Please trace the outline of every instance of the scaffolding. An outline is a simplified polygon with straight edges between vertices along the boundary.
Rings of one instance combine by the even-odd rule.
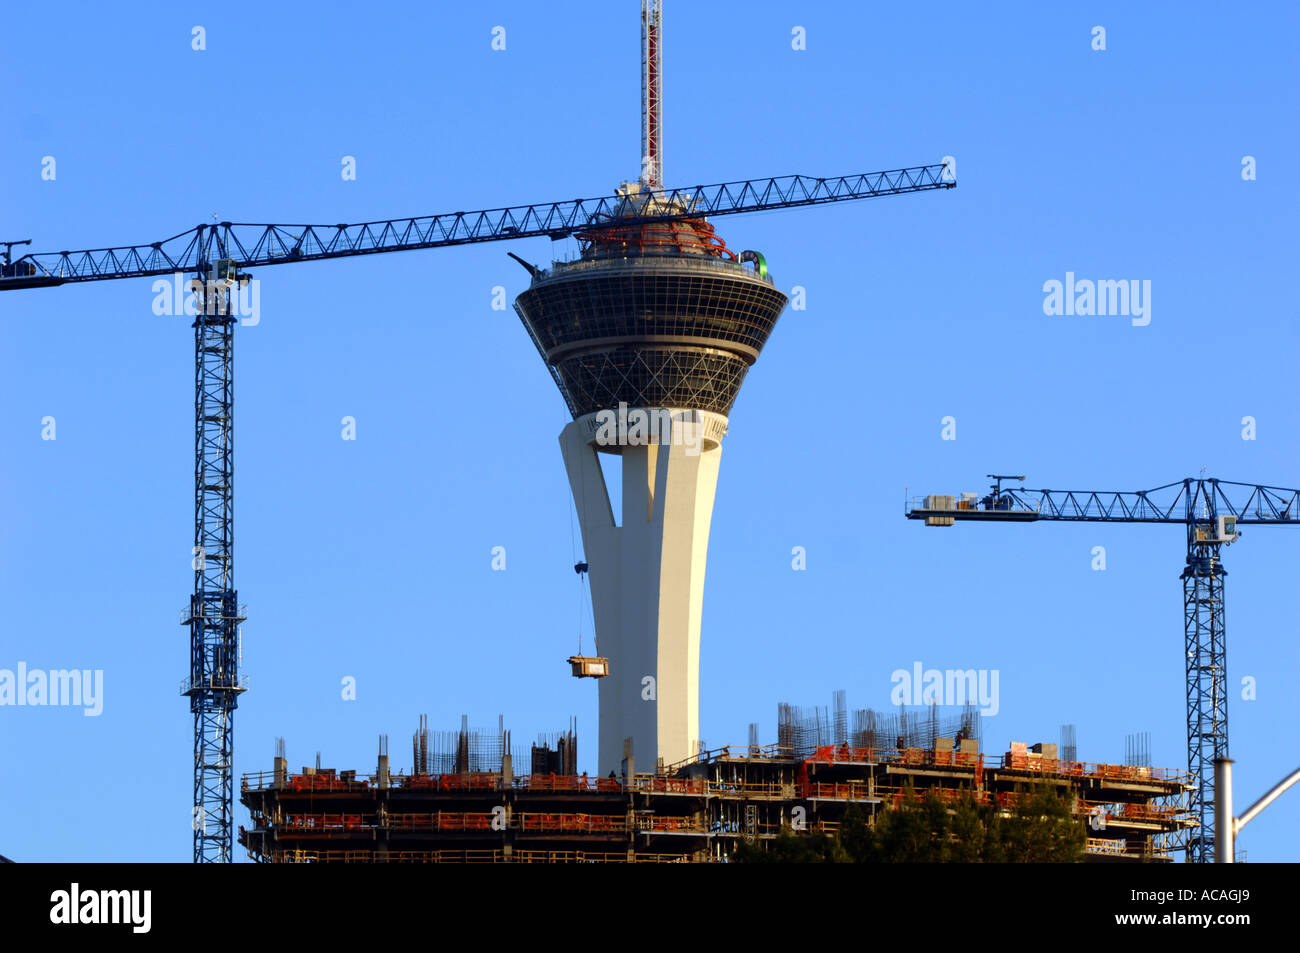
[[[547,775],[574,776],[578,775],[577,764],[577,740],[576,717],[566,731],[548,734],[539,734],[537,743],[531,746],[529,761],[532,775]]]
[[[1125,764],[1129,766],[1148,766],[1152,765],[1151,748],[1151,736],[1149,731],[1126,735],[1126,747]]]
[[[430,777],[476,774],[512,774],[516,766],[529,769],[534,774],[577,774],[577,723],[574,717],[564,731],[538,734],[537,743],[513,747],[510,732],[504,725],[504,717],[500,715],[497,730],[470,727],[467,715],[462,715],[460,729],[430,732],[427,715],[420,715],[418,728],[412,737],[412,775]],[[387,753],[381,748],[381,756]]]
[[[821,706],[802,707],[783,702],[778,704],[778,747],[790,750],[795,757],[806,758],[822,747],[850,745],[856,748],[905,750],[909,748],[934,750],[936,739],[945,738],[980,741],[982,728],[979,710],[973,706],[941,709],[937,704],[925,709],[908,709],[904,706],[893,712],[878,712],[869,708],[852,711],[851,731],[845,691],[839,690],[834,693],[831,707]]]
[[[1060,726],[1060,749],[1062,758],[1068,761],[1077,761],[1077,750],[1076,727],[1073,723]]]

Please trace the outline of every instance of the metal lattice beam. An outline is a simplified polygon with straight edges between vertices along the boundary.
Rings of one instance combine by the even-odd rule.
[[[1224,578],[1226,574],[1219,563],[1215,546],[1197,546],[1189,553],[1188,564],[1183,574],[1184,594],[1188,750],[1189,770],[1196,784],[1189,806],[1200,827],[1189,833],[1186,845],[1186,858],[1189,863],[1213,862],[1215,854],[1215,759],[1228,757],[1228,739]]]
[[[238,603],[233,564],[233,331],[235,319],[230,312],[232,285],[204,284],[210,272],[204,269],[197,284],[199,312],[195,320],[195,453],[194,589],[189,608],[181,620],[190,628],[190,675],[182,684],[182,694],[188,696],[194,720],[193,858],[196,863],[231,861],[233,841],[233,728],[238,696],[247,687],[239,671],[239,625],[247,615]]]
[[[1196,519],[1198,514],[1222,514],[1236,516],[1238,524],[1300,523],[1300,490],[1206,478],[1189,479],[1148,490],[1130,491],[1029,490],[1012,487],[1000,487],[979,501],[979,506],[966,510],[929,512],[965,521],[1027,521],[1146,522],[1184,524]],[[928,514],[923,506],[912,505],[907,510],[908,518],[923,518]]]
[[[28,254],[2,267],[0,291],[86,281],[195,272],[212,260],[230,259],[242,266],[261,266],[530,237],[563,238],[616,217],[620,225],[791,208],[955,187],[955,179],[944,165],[939,164],[829,178],[797,175],[606,197],[371,222],[353,225],[205,224],[155,243],[86,250]]]
[[[660,188],[663,180],[662,155],[662,6],[659,0],[642,0],[641,22],[642,68],[642,165],[641,182],[654,188]]]

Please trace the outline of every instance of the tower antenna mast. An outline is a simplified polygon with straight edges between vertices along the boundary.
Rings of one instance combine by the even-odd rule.
[[[641,27],[642,53],[642,136],[641,183],[651,189],[661,189],[663,184],[661,129],[661,60],[662,0],[642,0]]]

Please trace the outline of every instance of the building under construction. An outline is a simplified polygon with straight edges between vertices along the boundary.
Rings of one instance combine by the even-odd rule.
[[[1184,772],[1139,765],[1090,763],[1059,757],[1056,744],[1011,743],[1003,754],[982,751],[978,716],[972,709],[941,719],[937,711],[886,713],[859,710],[850,719],[840,693],[832,716],[823,708],[779,707],[778,745],[760,746],[752,725],[749,744],[703,751],[685,762],[639,771],[630,752],[621,772],[593,778],[577,772],[577,735],[573,727],[521,750],[511,750],[509,733],[462,730],[430,737],[424,722],[413,740],[413,771],[393,774],[384,740],[373,775],[310,766],[291,774],[281,745],[272,771],[244,776],[241,797],[254,825],[239,831],[239,842],[261,862],[617,862],[726,862],[741,841],[769,842],[785,828],[835,833],[849,805],[856,805],[873,825],[880,813],[901,806],[910,789],[955,803],[969,794],[978,802],[1010,812],[1044,782],[1070,798],[1079,823],[1087,826],[1086,858],[1095,861],[1171,861],[1178,841],[1193,824],[1186,806],[1190,777]]]

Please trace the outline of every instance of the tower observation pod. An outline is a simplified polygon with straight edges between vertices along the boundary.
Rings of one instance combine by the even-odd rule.
[[[699,658],[706,556],[723,439],[742,380],[759,355],[788,300],[769,278],[761,254],[731,252],[703,218],[654,219],[668,208],[661,194],[639,184],[624,184],[614,212],[576,235],[583,250],[577,260],[534,271],[530,285],[514,305],[575,418],[560,433],[560,444],[581,527],[600,653],[608,659],[608,676],[599,679],[599,772],[620,771],[628,738],[636,764],[674,763],[695,755],[698,738]],[[621,456],[621,519],[614,515],[599,454]]]

